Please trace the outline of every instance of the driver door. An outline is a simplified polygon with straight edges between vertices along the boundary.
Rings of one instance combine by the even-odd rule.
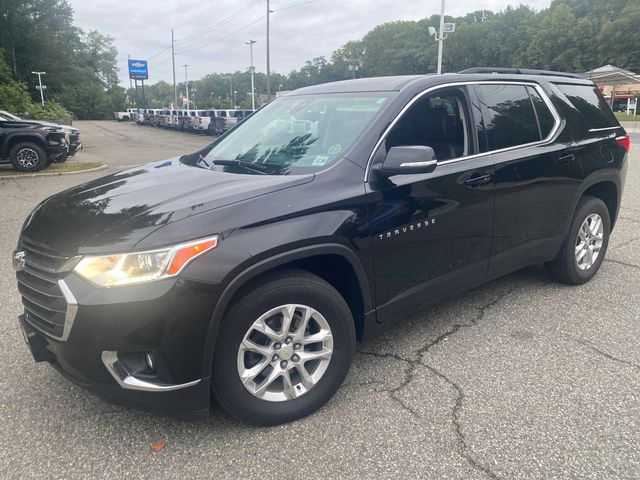
[[[369,220],[375,275],[376,302],[379,322],[404,317],[419,306],[432,302],[482,282],[486,275],[492,242],[494,190],[493,180],[494,170],[490,156],[470,157],[479,151],[477,134],[483,132],[477,103],[465,87],[450,87],[431,92],[417,99],[390,132],[374,156],[374,163],[383,161],[389,149],[396,146],[428,146],[433,148],[437,161],[436,169],[430,173],[394,175],[387,179],[378,177],[372,172],[366,185],[369,202]],[[473,118],[479,119],[476,126]]]

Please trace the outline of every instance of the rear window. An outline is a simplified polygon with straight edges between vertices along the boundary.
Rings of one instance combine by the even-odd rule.
[[[580,113],[587,122],[590,129],[605,128],[618,126],[618,123],[610,107],[596,86],[561,84],[557,84],[558,88],[569,100]]]
[[[540,141],[541,137],[532,101],[525,85],[490,84],[477,86],[478,95],[484,106],[485,128],[489,145],[489,150],[496,150]]]

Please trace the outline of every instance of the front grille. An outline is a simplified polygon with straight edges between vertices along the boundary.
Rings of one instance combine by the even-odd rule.
[[[54,337],[63,338],[69,305],[60,287],[59,281],[71,270],[77,261],[77,257],[68,257],[57,254],[24,238],[19,249],[25,252],[25,266],[16,273],[19,291],[22,297],[22,301],[25,311],[25,320],[34,327]]]

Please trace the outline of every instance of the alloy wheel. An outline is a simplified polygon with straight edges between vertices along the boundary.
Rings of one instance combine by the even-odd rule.
[[[24,168],[32,168],[36,166],[39,161],[39,157],[38,152],[31,148],[26,147],[19,150],[16,156],[17,162]]]
[[[576,239],[575,250],[575,257],[578,268],[583,271],[590,270],[598,258],[604,242],[604,231],[602,218],[599,214],[593,213],[586,218],[580,228]]]
[[[296,399],[309,391],[320,381],[329,366],[333,352],[333,339],[331,329],[326,319],[317,310],[305,305],[290,304],[277,307],[267,312],[254,321],[246,333],[240,345],[237,356],[237,366],[238,374],[245,388],[254,396],[266,401],[279,402]]]

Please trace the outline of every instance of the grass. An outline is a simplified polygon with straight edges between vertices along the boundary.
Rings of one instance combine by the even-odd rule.
[[[614,114],[618,120],[619,121],[640,121],[640,115],[627,115],[626,113],[616,112]]]
[[[86,162],[69,161],[59,164],[53,163],[48,167],[38,172],[19,172],[9,165],[8,168],[0,168],[0,176],[31,176],[35,174],[45,173],[50,174],[59,174],[71,172],[78,172],[95,168],[102,166],[103,164],[99,162]]]

